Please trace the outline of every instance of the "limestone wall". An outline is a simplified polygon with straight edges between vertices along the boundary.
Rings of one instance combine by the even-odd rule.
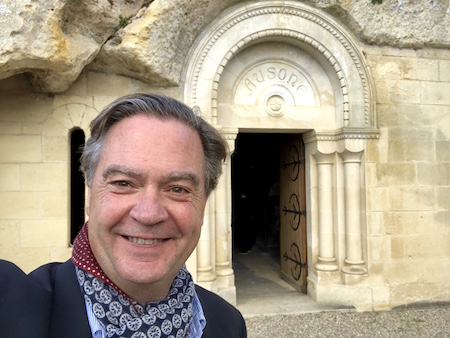
[[[449,301],[450,273],[450,83],[450,54],[448,50],[425,49],[419,50],[371,47],[365,49],[376,87],[378,120],[380,128],[380,140],[370,144],[367,159],[368,222],[368,248],[372,268],[380,273],[381,281],[390,287],[390,306],[420,301]]]

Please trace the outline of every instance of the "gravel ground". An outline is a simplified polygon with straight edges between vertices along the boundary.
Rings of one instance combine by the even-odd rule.
[[[450,304],[417,308],[412,308],[382,312],[370,312],[336,311],[290,315],[256,316],[246,319],[248,334],[248,338],[281,337],[421,337],[444,338],[450,337]]]

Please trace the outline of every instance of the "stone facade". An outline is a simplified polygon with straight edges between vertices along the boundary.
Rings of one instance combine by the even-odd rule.
[[[450,301],[450,97],[449,2],[385,1],[380,5],[358,1],[267,1],[242,3],[235,1],[178,1],[114,2],[114,6],[100,0],[96,9],[87,3],[70,16],[69,2],[46,2],[45,9],[31,8],[26,2],[7,1],[0,5],[0,21],[9,24],[0,34],[0,190],[0,258],[11,260],[27,271],[47,262],[65,260],[70,257],[69,134],[75,128],[80,128],[88,135],[88,123],[108,103],[116,97],[133,92],[151,91],[175,97],[197,108],[228,140],[230,151],[218,189],[209,200],[200,242],[188,264],[197,281],[232,302],[236,302],[231,237],[231,158],[239,132],[301,134],[305,145],[306,219],[308,275],[307,293],[318,302],[355,306],[359,310],[382,310],[418,302]],[[21,23],[25,17],[34,17],[33,25],[43,22],[38,45],[30,46],[32,28]],[[103,23],[87,15],[82,29],[78,28],[84,13],[96,13],[107,8],[112,10]],[[57,48],[53,34],[57,34],[68,50]],[[127,26],[117,24],[121,12],[129,21]]]

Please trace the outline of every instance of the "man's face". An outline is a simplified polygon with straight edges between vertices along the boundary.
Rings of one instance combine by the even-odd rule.
[[[173,119],[162,121],[156,118],[142,115],[137,115],[123,120],[114,125],[108,133],[89,193],[88,213],[89,217],[89,238],[94,255],[107,276],[126,293],[137,300],[145,298],[148,293],[165,290],[160,297],[164,298],[174,278],[196,246],[200,235],[206,200],[204,188],[204,154],[199,136],[193,129]],[[159,297],[153,294],[150,298]]]

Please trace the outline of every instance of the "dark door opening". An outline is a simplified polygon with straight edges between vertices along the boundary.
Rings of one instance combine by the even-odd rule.
[[[279,176],[280,140],[281,134],[246,134],[240,133],[237,138],[231,164],[232,176],[232,220],[234,252],[244,254],[256,248],[278,252],[279,244]]]
[[[295,158],[291,161],[292,155],[290,151],[292,139],[301,139],[300,135],[241,133],[237,137],[231,163],[232,205],[233,267],[235,274],[235,280],[238,304],[247,303],[251,306],[255,299],[281,299],[289,296],[294,300],[298,291],[306,292],[285,278],[284,269],[297,274],[299,268],[305,271],[300,263],[307,257],[298,255],[292,248],[291,235],[286,239],[286,229],[291,228],[291,223],[301,216],[300,209],[295,205],[291,206],[292,202],[290,197],[292,193],[285,185],[286,177],[291,169],[297,169],[296,163],[302,163]],[[306,248],[306,242],[299,244],[300,249]],[[290,211],[297,210],[299,215]],[[283,166],[286,161],[290,163]]]

